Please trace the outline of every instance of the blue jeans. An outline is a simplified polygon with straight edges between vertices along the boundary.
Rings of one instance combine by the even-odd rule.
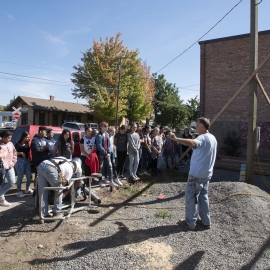
[[[102,155],[100,155],[98,156],[99,162],[99,173],[102,173],[102,171],[104,163],[106,164],[107,170],[109,176],[109,180],[112,181],[113,179],[113,171],[112,166],[111,159],[110,157],[106,158]],[[102,180],[101,178],[100,180]]]
[[[16,180],[15,179],[15,172],[13,167],[9,169],[6,169],[5,172],[5,177],[6,177],[8,181],[5,185],[5,183],[4,179],[1,186],[0,195],[0,200],[5,200],[5,196],[4,195],[11,187],[15,185]]]
[[[44,187],[48,187],[50,183],[51,187],[58,187],[58,173],[56,168],[47,164],[43,162],[38,166],[38,188],[39,196],[41,196],[41,191]],[[46,216],[48,215],[48,190],[44,190],[43,193],[43,200],[41,206],[42,210],[41,210],[43,215]],[[57,201],[56,202],[57,192],[56,190],[55,192],[54,207],[53,212],[56,213],[61,212],[62,208],[62,190],[61,190]]]
[[[151,168],[152,157],[147,148],[143,147],[142,150],[142,168],[145,172],[146,170]]]
[[[19,157],[17,160],[17,164],[16,162],[15,167],[17,174],[17,190],[21,190],[22,179],[25,173],[27,181],[26,182],[26,189],[28,189],[30,187],[32,174],[31,173],[31,168],[29,159],[24,159]]]
[[[186,187],[185,194],[186,219],[186,222],[190,228],[195,228],[196,224],[197,217],[196,214],[196,207],[194,193],[194,188],[195,188],[198,205],[199,215],[204,225],[209,225],[211,224],[210,215],[209,205],[208,192],[209,180],[210,182],[211,177],[207,178],[197,178],[190,175],[189,174]]]

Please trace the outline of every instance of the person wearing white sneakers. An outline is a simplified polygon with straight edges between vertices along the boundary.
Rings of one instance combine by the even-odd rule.
[[[117,169],[115,163],[115,159],[114,146],[114,142],[115,128],[110,128],[108,132],[109,133],[110,141],[110,151],[111,155],[110,155],[112,166],[114,177],[114,182],[120,186],[123,186],[123,184],[120,180],[117,173]],[[105,176],[106,178],[106,175]]]
[[[100,132],[98,133],[96,137],[96,141],[97,153],[99,161],[99,173],[101,173],[102,175],[103,164],[106,163],[109,177],[109,185],[112,187],[118,187],[118,183],[117,185],[113,180],[113,173],[111,159],[110,160],[111,151],[110,138],[108,133],[107,132],[108,128],[108,124],[107,122],[103,122],[99,124],[99,126]],[[100,179],[100,183],[102,183],[102,179]]]
[[[14,166],[17,161],[17,152],[13,144],[10,140],[11,140],[12,134],[10,131],[1,131],[0,137],[2,138],[0,141],[0,147],[3,153],[1,159],[0,157],[0,162],[1,162],[4,169],[3,174],[1,181],[2,183],[0,193],[0,206],[9,207],[11,204],[6,201],[4,195],[11,187],[15,185],[15,175]],[[6,177],[8,181],[5,185],[5,177]]]
[[[136,174],[138,168],[139,162],[139,154],[140,144],[140,135],[136,132],[137,128],[137,124],[135,123],[134,122],[131,126],[131,131],[128,135],[128,145],[129,163],[129,170],[131,179],[135,181],[139,180],[139,178]]]
[[[30,134],[26,131],[24,132],[23,132],[19,140],[15,145],[15,148],[17,152],[17,164],[16,162],[15,167],[17,174],[17,196],[21,198],[25,196],[25,194],[33,194],[33,190],[31,189],[30,188],[32,177],[31,169],[29,157],[30,148],[29,144],[30,138]],[[23,192],[21,189],[22,180],[25,173],[26,177],[26,190]]]

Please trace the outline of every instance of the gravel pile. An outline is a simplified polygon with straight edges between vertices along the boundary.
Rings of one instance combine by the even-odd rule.
[[[199,224],[195,232],[181,228],[176,224],[179,218],[184,218],[184,208],[168,209],[174,206],[184,206],[184,197],[185,183],[167,182],[165,183],[156,183],[151,190],[152,194],[139,197],[130,203],[131,207],[116,209],[103,209],[99,215],[90,215],[85,211],[86,223],[90,225],[88,233],[81,236],[75,242],[64,247],[65,251],[54,258],[55,262],[51,265],[49,269],[175,269],[270,269],[270,196],[258,187],[236,182],[211,182],[209,191],[210,202],[214,202],[230,194],[239,193],[254,193],[268,198],[262,198],[248,195],[232,197],[225,201],[211,205],[211,211],[212,225],[210,230],[206,230]],[[156,199],[161,192],[167,196],[161,201]],[[157,212],[159,216],[163,214],[171,217],[164,218],[156,217]],[[139,208],[141,204],[152,208]],[[155,207],[162,207],[165,209],[152,209]]]

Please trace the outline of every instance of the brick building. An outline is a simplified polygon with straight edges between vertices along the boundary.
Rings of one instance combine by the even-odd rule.
[[[250,46],[250,34],[234,36],[199,42],[200,46],[200,105],[201,115],[213,119],[234,94],[246,80],[249,76]],[[242,151],[242,155],[246,156],[247,134],[248,108],[248,95],[249,87],[246,87],[214,124],[211,128],[211,132],[217,137],[218,143],[218,154],[224,154],[220,149],[227,134],[228,130],[234,130],[240,136]],[[263,95],[262,91],[257,87],[258,99],[257,126],[261,126],[261,132],[260,157],[270,158],[270,107]],[[258,59],[259,65],[270,52],[270,30],[259,32]],[[269,97],[270,97],[270,61],[268,61],[258,74],[259,77]]]

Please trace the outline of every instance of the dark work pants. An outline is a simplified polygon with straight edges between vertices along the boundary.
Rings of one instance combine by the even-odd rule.
[[[125,174],[124,173],[124,167],[127,154],[127,151],[117,151],[117,173],[121,175]]]

